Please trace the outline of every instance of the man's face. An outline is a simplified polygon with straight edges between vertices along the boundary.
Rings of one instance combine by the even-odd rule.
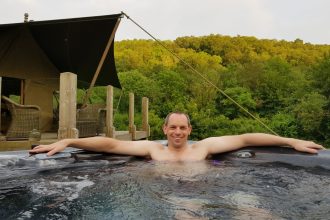
[[[190,136],[191,130],[191,126],[188,125],[188,121],[185,115],[183,114],[177,114],[175,113],[169,116],[168,124],[163,126],[163,129],[164,133],[167,137],[169,144],[175,147],[181,147],[186,144],[189,134]]]

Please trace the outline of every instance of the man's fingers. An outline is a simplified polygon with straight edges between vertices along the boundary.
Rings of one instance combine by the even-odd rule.
[[[313,149],[315,153],[316,152],[319,150],[322,150],[327,149],[321,145],[317,144],[314,144],[310,146],[307,146],[308,149]]]
[[[29,152],[34,153],[39,153],[43,152],[43,149],[39,146],[36,147],[31,150],[29,150]]]
[[[47,156],[51,156],[58,152],[58,149],[57,151],[55,147],[54,149],[50,150],[47,154]]]
[[[318,150],[317,150],[313,148],[305,148],[305,151],[311,153],[315,154],[318,153]]]
[[[31,150],[28,151],[31,153],[40,153],[47,152],[51,150],[52,149],[48,146],[38,145],[40,146],[35,147]]]
[[[317,144],[316,145],[314,148],[319,149],[327,149],[321,145]]]

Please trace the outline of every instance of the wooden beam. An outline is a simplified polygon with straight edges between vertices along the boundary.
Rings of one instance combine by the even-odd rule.
[[[1,138],[2,134],[1,129],[1,118],[2,114],[1,109],[2,111],[1,104],[2,90],[2,77],[0,77],[0,141],[4,138]]]
[[[147,97],[143,97],[142,100],[142,130],[146,132],[146,136],[149,137],[150,135],[150,128],[148,120],[148,115],[149,103],[149,99]]]
[[[109,86],[111,85],[107,86],[107,90],[106,115],[106,136],[109,137],[114,138],[115,136],[115,128],[113,125],[113,120],[114,122],[113,115],[113,86]]]
[[[20,81],[20,104],[23,105],[25,104],[25,81],[26,80],[22,79]]]
[[[134,93],[129,93],[129,134],[130,132],[132,136],[132,140],[135,140],[136,134],[136,126],[134,124]]]
[[[91,93],[91,90],[94,86],[100,72],[106,57],[108,53],[114,39],[115,35],[116,32],[119,25],[121,19],[119,17],[112,32],[109,38],[106,46],[102,56],[100,60],[97,68],[95,72],[92,80],[88,90],[87,91],[86,95],[84,96],[83,105],[84,106],[86,105],[89,97]]]
[[[64,72],[66,73],[61,73],[60,78],[60,92],[59,115],[59,120],[58,139],[71,138],[78,138],[78,131],[76,128],[76,107],[77,85],[77,75],[69,72]]]

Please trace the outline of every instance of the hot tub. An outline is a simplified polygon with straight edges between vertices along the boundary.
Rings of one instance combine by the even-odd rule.
[[[327,149],[320,151],[318,155],[304,154],[285,148],[260,147],[256,148],[245,148],[241,150],[215,156],[209,160],[198,162],[157,162],[139,158],[124,156],[93,153],[69,148],[64,152],[48,158],[41,154],[29,158],[26,151],[6,152],[0,153],[0,219],[185,219],[327,219],[330,215],[330,153]]]

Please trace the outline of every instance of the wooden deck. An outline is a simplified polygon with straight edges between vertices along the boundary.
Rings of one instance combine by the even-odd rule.
[[[134,122],[134,93],[129,93],[129,105],[128,114],[129,118],[128,131],[117,131],[114,126],[113,107],[113,86],[107,86],[107,96],[105,108],[97,108],[96,111],[84,113],[84,114],[88,114],[87,120],[82,117],[84,111],[80,110],[77,116],[76,88],[77,82],[77,77],[75,74],[66,72],[67,73],[61,73],[60,79],[59,104],[59,111],[58,132],[41,132],[41,141],[34,141],[26,139],[24,140],[6,140],[6,137],[0,135],[0,151],[24,150],[31,149],[31,145],[47,144],[54,143],[60,139],[71,138],[78,138],[80,133],[80,137],[86,137],[97,134],[95,126],[89,126],[89,124],[95,125],[101,122],[105,123],[104,127],[102,128],[105,133],[100,135],[121,140],[136,140],[147,139],[150,135],[150,127],[148,121],[148,108],[149,102],[147,97],[143,97],[141,106],[142,120],[141,130],[137,130],[137,127]],[[100,116],[101,112],[105,113],[105,119]],[[87,127],[93,131],[86,133]],[[81,123],[83,122],[90,122],[88,123]]]
[[[57,134],[57,133],[53,132],[55,133],[43,133],[40,141],[19,140],[15,140],[7,141],[4,140],[0,141],[0,151],[9,151],[24,150],[30,150],[32,145],[46,144],[50,144],[55,142],[58,141]],[[115,137],[113,138],[120,140],[133,140],[132,138],[132,134],[127,131],[116,131],[115,133]],[[136,131],[135,136],[135,140],[147,139],[148,135],[146,131]],[[99,136],[105,136],[105,134],[103,134]]]

